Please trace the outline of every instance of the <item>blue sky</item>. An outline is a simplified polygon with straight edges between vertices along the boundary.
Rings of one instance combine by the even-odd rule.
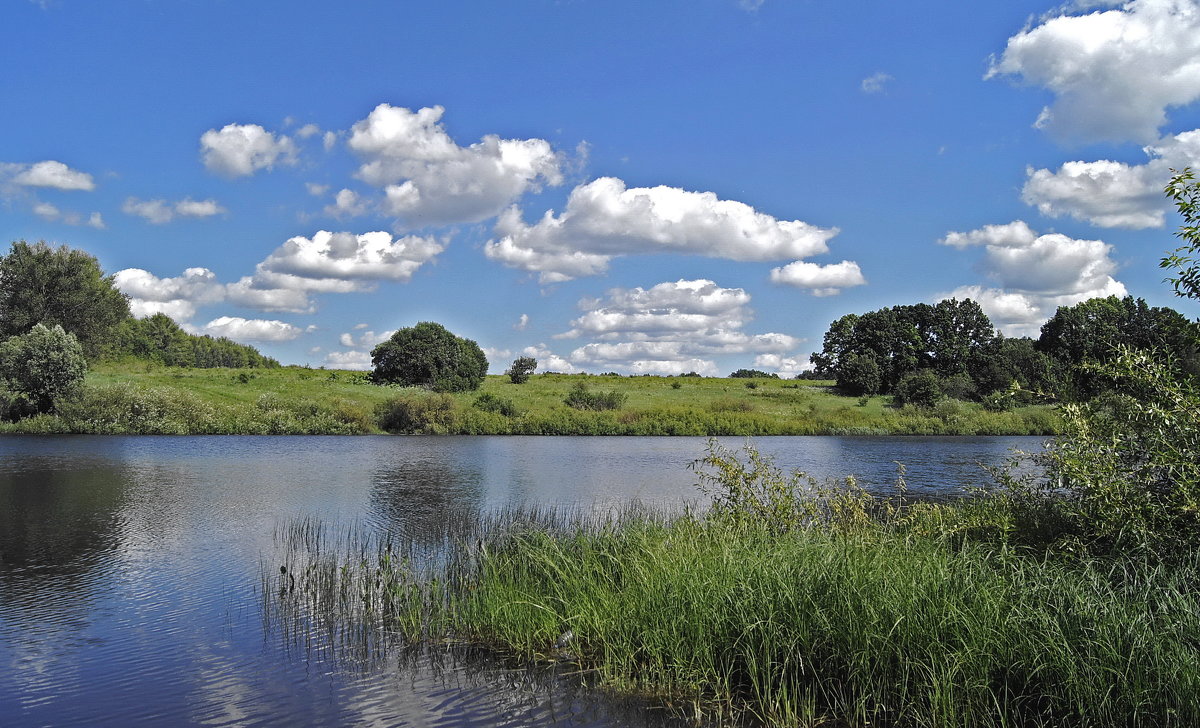
[[[1054,3],[1006,0],[835,3],[818,0],[529,1],[440,3],[183,0],[2,0],[5,39],[0,55],[0,226],[7,238],[59,242],[92,252],[131,297],[135,314],[167,312],[191,330],[246,341],[287,363],[364,368],[373,345],[396,328],[431,319],[481,343],[497,372],[522,353],[537,356],[542,370],[669,374],[690,371],[722,375],[744,366],[791,374],[803,370],[830,322],[846,313],[954,296],[976,298],[1005,333],[1034,335],[1056,306],[1125,292],[1194,316],[1191,303],[1172,298],[1157,264],[1179,222],[1160,192],[1172,168],[1198,164],[1200,149],[1200,4],[1195,0]]]

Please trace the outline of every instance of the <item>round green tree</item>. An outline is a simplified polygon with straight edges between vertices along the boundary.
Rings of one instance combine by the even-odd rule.
[[[93,256],[66,246],[52,247],[44,242],[30,243],[19,241],[13,243],[8,255],[0,256],[0,336],[13,336],[26,333],[36,324],[59,325],[76,337],[86,356],[93,359],[98,357],[108,342],[115,327],[130,315],[126,297],[114,287],[113,276],[106,276]]]
[[[477,389],[483,381],[488,369],[488,362],[483,352],[475,341],[455,336],[439,323],[421,322],[415,326],[398,330],[389,340],[378,345],[372,352],[373,369],[372,380],[379,384],[399,384],[409,386],[426,386],[438,392],[467,391]]]
[[[13,417],[52,411],[57,401],[76,392],[83,383],[87,368],[82,348],[74,335],[57,325],[49,327],[39,323],[33,326],[27,333],[9,338],[0,344],[0,382],[3,391],[5,415]]]

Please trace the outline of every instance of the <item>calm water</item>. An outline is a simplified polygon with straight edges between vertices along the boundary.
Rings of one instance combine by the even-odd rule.
[[[383,726],[670,725],[665,710],[603,698],[545,675],[479,660],[390,658],[361,664],[341,659],[314,634],[299,640],[265,624],[258,589],[262,563],[274,551],[273,530],[299,515],[417,534],[450,515],[471,516],[514,503],[613,504],[633,500],[674,508],[698,497],[688,464],[705,452],[702,438],[124,437],[0,437],[0,726],[132,725],[378,725]],[[979,463],[1000,464],[1013,448],[1040,450],[1041,438],[916,438],[812,437],[755,439],[755,445],[785,467],[799,467],[820,478],[854,474],[870,486],[886,487],[902,461],[910,490],[944,490],[989,482]]]

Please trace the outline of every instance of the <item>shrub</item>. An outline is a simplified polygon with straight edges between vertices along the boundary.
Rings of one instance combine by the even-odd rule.
[[[376,422],[380,428],[388,432],[399,433],[417,433],[440,434],[452,431],[457,421],[457,415],[454,398],[446,394],[435,394],[429,395],[412,394],[400,396],[377,405],[375,412]]]
[[[942,391],[937,377],[931,370],[921,370],[903,375],[897,384],[896,391],[897,401],[902,404],[910,404],[921,407],[932,407],[942,396]]]
[[[527,381],[532,373],[537,367],[538,364],[536,359],[526,356],[522,356],[513,361],[509,369],[505,372],[509,377],[511,382],[515,384],[521,384]]]
[[[627,399],[626,394],[611,390],[606,392],[600,391],[591,391],[583,381],[577,381],[564,400],[564,403],[573,408],[583,410],[614,410],[622,407]]]
[[[410,386],[425,386],[439,392],[465,391],[478,389],[486,375],[488,364],[486,357],[476,342],[456,336],[437,323],[421,322],[415,326],[398,330],[389,340],[378,345],[372,352],[373,369],[372,378],[377,384],[398,384]]]
[[[520,415],[519,411],[514,402],[508,398],[503,398],[490,393],[483,393],[478,395],[474,402],[474,407],[480,410],[493,413],[500,414],[506,417],[515,417]]]
[[[87,368],[83,350],[75,336],[56,323],[51,329],[39,323],[32,327],[27,333],[11,337],[0,344],[0,379],[3,383],[5,416],[15,417],[52,411],[58,401],[78,391],[83,382]]]
[[[872,356],[851,353],[845,356],[838,370],[837,387],[846,394],[854,396],[875,394],[879,391],[882,384],[882,373],[879,365]]]

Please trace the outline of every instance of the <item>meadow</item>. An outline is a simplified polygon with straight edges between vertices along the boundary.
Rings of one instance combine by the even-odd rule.
[[[1053,406],[1019,406],[1008,411],[989,411],[979,404],[946,399],[931,407],[893,406],[891,396],[849,397],[837,395],[830,382],[794,380],[594,375],[536,374],[520,385],[501,375],[488,376],[478,391],[449,394],[370,383],[363,372],[287,367],[270,369],[182,368],[129,360],[99,364],[91,371],[81,392],[58,404],[56,412],[0,425],[0,432],[123,434],[377,434],[664,435],[1033,435],[1056,434],[1061,422]],[[581,409],[564,403],[573,392],[583,393]]]

